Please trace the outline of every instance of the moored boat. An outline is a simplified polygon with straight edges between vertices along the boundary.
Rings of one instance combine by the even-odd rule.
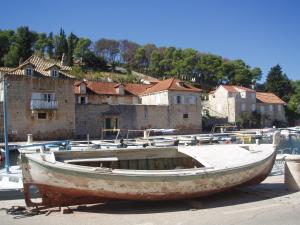
[[[65,151],[40,154],[21,154],[25,202],[29,206],[43,205],[48,206],[62,206],[93,203],[119,199],[128,200],[170,200],[199,197],[227,190],[242,185],[256,184],[265,179],[271,170],[275,160],[279,136],[276,132],[273,144],[242,144],[195,146],[185,146],[143,149],[128,149],[111,151],[107,150],[99,151]],[[31,201],[29,191],[30,187],[34,187],[39,191],[43,202],[35,203]]]

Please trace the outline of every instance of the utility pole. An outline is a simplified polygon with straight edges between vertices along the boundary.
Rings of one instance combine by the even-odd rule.
[[[5,80],[5,75],[3,75],[3,104],[4,122],[4,132],[5,150],[5,168],[7,173],[9,173],[10,162],[9,157],[8,139],[8,130],[7,113],[7,103],[8,105],[7,96],[7,86],[8,86],[6,78]]]

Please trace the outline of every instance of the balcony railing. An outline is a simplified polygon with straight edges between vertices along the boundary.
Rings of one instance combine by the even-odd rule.
[[[31,99],[31,103],[30,106],[31,110],[41,110],[45,109],[49,110],[53,110],[57,109],[57,100],[47,100],[35,99]]]

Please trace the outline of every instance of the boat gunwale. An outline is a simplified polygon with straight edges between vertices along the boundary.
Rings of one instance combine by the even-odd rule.
[[[237,170],[250,168],[262,164],[270,159],[276,155],[277,150],[276,146],[272,145],[273,149],[272,153],[261,159],[261,160],[241,165],[225,168],[209,168],[205,167],[195,168],[182,169],[164,170],[143,170],[121,169],[113,169],[105,167],[99,168],[77,165],[73,164],[69,164],[59,161],[55,161],[55,163],[32,157],[31,158],[32,154],[25,154],[25,157],[43,167],[53,169],[60,171],[65,171],[62,173],[78,173],[96,175],[109,175],[108,177],[116,176],[125,177],[171,177],[169,178],[178,177],[182,177],[197,176],[216,173],[223,173]],[[194,159],[193,157],[189,156],[190,157]]]

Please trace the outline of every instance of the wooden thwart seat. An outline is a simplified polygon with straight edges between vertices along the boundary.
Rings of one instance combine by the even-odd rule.
[[[101,158],[92,158],[76,159],[68,160],[64,160],[65,163],[74,163],[89,162],[105,162],[114,161],[118,161],[118,158],[116,157],[103,157]]]

